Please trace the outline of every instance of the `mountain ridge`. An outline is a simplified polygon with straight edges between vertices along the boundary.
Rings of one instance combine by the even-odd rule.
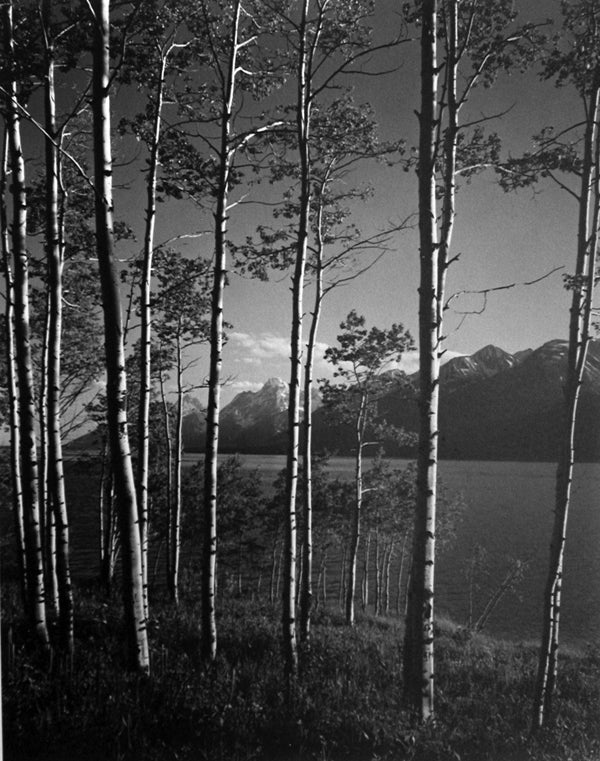
[[[490,344],[467,356],[453,357],[442,365],[440,372],[440,428],[439,451],[441,459],[556,461],[559,450],[563,401],[562,385],[565,377],[568,343],[562,339],[554,339],[535,349],[526,349],[512,354]],[[288,384],[280,378],[270,377],[258,391],[243,391],[222,408],[220,416],[220,452],[227,453],[283,454],[286,450]],[[581,461],[600,462],[600,339],[590,342],[580,399],[576,437],[577,458]],[[314,390],[313,437],[315,451],[326,450],[342,455],[351,455],[354,445],[353,428],[332,421],[325,413]],[[390,422],[411,431],[418,431],[417,372],[409,376],[413,388],[393,391],[380,401],[381,411]],[[205,424],[203,413],[195,410],[185,416],[183,422],[184,448],[188,451],[203,451]],[[388,444],[386,448],[390,455],[415,457],[415,449]],[[72,449],[93,448],[93,434],[69,444]]]
[[[561,384],[564,378],[568,345],[564,339],[554,339],[535,349],[527,349],[511,354],[490,343],[468,356],[453,357],[440,368],[440,457],[447,459],[484,459],[555,460],[558,453],[562,399]],[[271,378],[259,391],[241,393],[222,409],[221,450],[227,452],[285,453],[287,420],[287,385],[283,380]],[[591,341],[578,419],[578,459],[600,461],[600,428],[592,423],[600,418],[600,341]],[[349,426],[336,425],[326,418],[323,410],[317,409],[312,417],[315,449],[326,449],[343,454],[352,453],[353,435]],[[389,421],[414,431],[419,427],[415,392],[395,391],[381,402]],[[254,410],[250,420],[242,422],[239,415],[240,404],[250,408],[255,400],[263,404],[269,385],[276,386],[280,393],[278,408],[265,409],[262,417]],[[389,446],[390,453],[414,457],[414,450]],[[188,442],[194,449],[202,449],[202,441]],[[414,386],[418,380],[418,371],[409,377]]]

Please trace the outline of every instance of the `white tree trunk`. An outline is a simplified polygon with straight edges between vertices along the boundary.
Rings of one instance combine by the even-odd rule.
[[[46,250],[48,273],[49,306],[47,409],[48,429],[48,495],[51,503],[56,533],[56,574],[58,590],[59,625],[59,647],[64,654],[72,655],[74,646],[74,631],[73,596],[71,582],[69,556],[69,526],[65,488],[62,448],[61,411],[61,351],[63,295],[62,290],[63,247],[59,198],[60,161],[58,147],[47,137],[45,141],[46,153]],[[59,139],[56,128],[54,70],[54,50],[51,35],[51,0],[43,0],[43,16],[46,36],[45,125],[47,134],[55,140]]]
[[[286,473],[286,496],[284,540],[285,544],[284,579],[282,605],[282,634],[286,673],[288,679],[294,679],[297,673],[298,661],[295,614],[296,608],[295,596],[297,509],[296,501],[298,480],[300,411],[300,392],[302,348],[303,291],[308,242],[310,202],[309,155],[310,114],[310,77],[307,32],[307,19],[310,0],[303,0],[299,33],[296,117],[296,131],[299,160],[300,185],[298,234],[296,244],[296,255],[292,283],[292,314],[290,348],[290,360],[291,364],[288,407],[288,439]]]
[[[183,421],[183,405],[182,362],[181,339],[178,334],[177,341],[177,363],[176,367],[177,381],[177,402],[175,428],[174,461],[173,495],[172,506],[172,529],[171,538],[172,550],[171,571],[172,575],[171,584],[172,599],[177,604],[179,600],[179,584],[181,537],[182,487],[182,469],[183,435],[182,429]]]
[[[164,83],[167,58],[163,55],[158,79],[147,180],[147,194],[142,276],[140,288],[141,313],[140,340],[140,392],[138,414],[137,496],[140,519],[140,529],[145,612],[147,618],[148,612],[148,488],[150,423],[149,419],[151,384],[151,331],[152,327],[151,302],[152,266],[154,247],[154,237],[156,214],[156,196]]]
[[[107,381],[107,420],[122,547],[123,583],[123,598],[129,653],[129,665],[131,669],[144,672],[150,670],[145,611],[139,518],[129,441],[126,401],[126,377],[120,290],[114,254],[112,175],[109,84],[110,70],[109,0],[92,0],[94,14],[93,79],[93,118],[97,247],[104,314]]]
[[[215,216],[215,257],[211,311],[210,360],[205,455],[204,486],[204,535],[202,589],[202,659],[211,662],[215,660],[217,652],[216,596],[217,544],[217,468],[223,335],[223,308],[226,277],[226,246],[230,176],[233,157],[231,135],[236,84],[241,8],[241,1],[237,0],[235,4],[230,37],[230,55],[224,82],[222,111],[220,124],[221,130],[218,188]]]
[[[6,108],[6,121],[9,143],[10,166],[12,173],[13,214],[12,235],[14,292],[14,326],[15,352],[18,380],[19,420],[19,451],[21,470],[21,484],[24,514],[25,543],[27,558],[28,617],[32,628],[45,649],[49,642],[46,620],[42,546],[40,526],[39,483],[35,429],[34,389],[30,337],[28,281],[28,255],[26,239],[27,227],[27,205],[25,185],[25,165],[21,142],[20,121],[17,107],[18,97],[16,81],[11,80],[7,85],[9,92]],[[10,56],[14,58],[14,43],[12,27],[12,2],[4,6],[4,28],[5,46]]]
[[[593,298],[595,284],[600,206],[599,170],[600,150],[598,143],[598,120],[600,112],[600,83],[596,82],[587,105],[587,122],[584,140],[579,211],[577,253],[575,275],[581,282],[573,289],[569,329],[569,345],[564,393],[563,429],[559,459],[557,467],[553,531],[551,539],[549,567],[544,597],[543,629],[533,710],[533,731],[537,730],[549,722],[557,680],[559,635],[564,552],[575,457],[575,430],[578,402],[584,374],[587,351],[589,345]]]
[[[356,573],[359,543],[360,543],[361,527],[362,496],[363,490],[362,457],[367,408],[367,398],[364,392],[361,397],[360,406],[356,422],[355,435],[356,448],[355,467],[355,502],[352,516],[350,542],[348,556],[347,586],[346,595],[346,624],[355,625],[355,607]]]
[[[439,263],[436,224],[435,140],[436,136],[437,68],[436,52],[437,22],[437,0],[423,0],[421,15],[421,94],[418,180],[419,184],[420,283],[419,294],[419,441],[417,467],[417,501],[415,519],[413,559],[404,644],[403,662],[405,698],[420,722],[434,718],[434,638],[433,634],[435,539],[437,472],[439,380],[440,295],[438,289]]]
[[[20,445],[19,407],[17,377],[17,370],[14,343],[14,286],[10,261],[10,249],[8,223],[6,211],[6,187],[8,152],[8,130],[4,132],[2,162],[0,173],[0,220],[2,247],[3,268],[6,286],[5,307],[6,353],[8,405],[8,420],[10,436],[12,507],[16,541],[16,553],[22,604],[25,611],[27,608],[27,583],[23,505],[19,451]]]

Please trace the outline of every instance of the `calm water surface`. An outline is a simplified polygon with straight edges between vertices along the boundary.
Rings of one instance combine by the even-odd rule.
[[[518,558],[529,563],[517,592],[504,597],[486,627],[500,637],[539,638],[543,590],[547,569],[553,507],[555,465],[550,463],[442,461],[439,470],[442,481],[451,491],[462,493],[467,506],[455,540],[440,556],[437,571],[437,613],[448,614],[459,623],[465,621],[468,613],[468,595],[465,574],[466,561],[477,544],[486,550],[486,569],[481,589],[474,591],[474,616],[480,613],[491,592],[504,576],[512,559]],[[563,642],[581,646],[588,642],[600,643],[600,464],[581,464],[576,467],[565,557],[561,635]],[[244,455],[242,459],[248,468],[258,468],[268,484],[285,465],[285,456]],[[328,467],[334,475],[353,477],[353,458],[332,458]],[[198,454],[185,457],[189,464],[198,460]],[[397,467],[405,467],[408,461],[396,460]]]

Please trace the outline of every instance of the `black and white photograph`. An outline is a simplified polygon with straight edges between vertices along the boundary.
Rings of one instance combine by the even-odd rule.
[[[600,761],[600,294],[600,0],[0,0],[0,761]]]

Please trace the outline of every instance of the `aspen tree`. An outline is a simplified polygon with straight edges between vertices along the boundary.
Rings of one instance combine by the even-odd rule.
[[[136,482],[140,527],[144,584],[144,602],[147,613],[148,606],[148,494],[150,427],[152,315],[151,294],[160,161],[161,140],[164,132],[164,109],[169,100],[170,87],[169,76],[173,57],[191,42],[176,42],[188,8],[185,3],[162,3],[160,8],[153,2],[140,7],[134,24],[140,29],[125,51],[125,60],[119,76],[126,82],[136,80],[141,91],[147,94],[145,110],[132,119],[122,119],[120,125],[121,130],[129,129],[137,138],[146,144],[147,152],[145,220],[141,270],[139,277],[140,350],[139,355],[139,395],[137,415],[137,445]]]
[[[290,346],[290,360],[291,364],[288,403],[288,435],[286,481],[286,500],[284,532],[284,555],[282,613],[282,631],[286,673],[289,680],[296,676],[298,665],[296,622],[296,572],[297,532],[296,499],[298,482],[300,413],[300,394],[302,343],[303,293],[308,241],[311,190],[309,172],[309,149],[311,101],[309,97],[310,77],[310,45],[308,25],[309,0],[303,0],[298,32],[296,124],[297,147],[299,158],[299,212],[295,259],[292,280],[292,312]],[[314,34],[313,49],[318,40],[319,30]]]
[[[232,15],[228,32],[229,53],[224,70],[219,66],[222,93],[220,122],[221,134],[219,149],[218,189],[215,213],[214,242],[214,269],[211,310],[210,360],[208,384],[208,398],[204,471],[204,540],[202,570],[202,653],[205,660],[211,662],[215,660],[217,651],[216,594],[217,530],[217,463],[219,424],[224,318],[223,314],[226,271],[226,244],[230,177],[235,153],[232,149],[232,130],[237,79],[239,74],[238,59],[241,44],[240,33],[242,6],[241,0],[235,0],[231,9]]]
[[[217,462],[224,331],[224,298],[227,270],[228,223],[231,209],[239,202],[231,200],[231,192],[239,183],[243,172],[236,164],[238,153],[251,150],[251,145],[256,138],[269,132],[274,126],[260,117],[254,118],[249,128],[238,129],[235,121],[239,119],[242,94],[248,92],[258,99],[268,90],[271,77],[268,64],[259,65],[263,55],[262,44],[269,29],[269,18],[261,13],[262,2],[244,4],[241,0],[225,0],[218,2],[201,1],[196,12],[185,19],[196,40],[192,53],[198,56],[200,65],[207,76],[200,84],[190,75],[180,96],[180,108],[185,117],[184,124],[206,124],[199,132],[170,131],[170,145],[163,153],[163,167],[168,164],[170,176],[163,178],[162,186],[179,197],[186,193],[195,200],[210,195],[212,212],[213,265],[210,348],[203,487],[204,535],[202,558],[202,658],[208,662],[214,662],[217,652],[216,588],[217,554],[217,507],[218,501]],[[197,137],[207,149],[206,156],[193,143]],[[181,171],[180,150],[187,156],[188,164]]]
[[[27,614],[32,628],[45,649],[49,642],[46,620],[42,548],[40,525],[39,480],[35,426],[34,391],[30,337],[29,308],[29,266],[26,237],[27,233],[27,206],[25,176],[25,164],[21,141],[18,86],[16,80],[15,40],[13,34],[13,6],[9,1],[3,8],[4,41],[12,72],[7,88],[8,96],[5,103],[5,110],[12,181],[13,210],[12,233],[14,308],[13,318],[18,387],[19,452],[21,472],[21,489],[23,502],[28,604]]]
[[[583,114],[582,121],[557,133],[548,128],[536,137],[537,148],[521,159],[508,162],[506,168],[511,173],[503,176],[507,189],[537,182],[542,178],[549,178],[576,200],[578,217],[574,273],[564,279],[571,293],[566,372],[563,385],[564,397],[561,443],[556,473],[554,515],[544,599],[542,637],[533,705],[532,728],[534,733],[551,722],[558,675],[558,657],[564,556],[576,451],[575,438],[578,403],[584,377],[587,353],[592,334],[593,297],[597,280],[598,242],[600,214],[600,66],[597,61],[600,48],[600,10],[595,3],[583,0],[572,4],[563,3],[563,33],[543,60],[543,78],[553,78],[557,85],[572,87],[580,97]]]
[[[48,492],[56,530],[56,573],[58,592],[59,630],[59,644],[62,651],[68,655],[72,654],[74,645],[73,622],[73,595],[71,585],[69,558],[69,524],[65,491],[62,448],[61,411],[61,346],[63,301],[62,278],[64,252],[62,215],[59,202],[60,162],[58,147],[59,136],[56,125],[56,100],[54,78],[54,46],[51,11],[51,0],[42,0],[42,20],[45,43],[45,76],[44,81],[46,173],[46,251],[48,278],[49,310],[47,405],[48,425]]]
[[[119,284],[114,257],[113,205],[112,192],[112,163],[110,125],[110,55],[109,0],[93,0],[90,5],[94,32],[93,51],[93,91],[92,98],[94,149],[96,232],[104,318],[107,380],[107,422],[122,547],[123,585],[123,598],[129,654],[130,669],[145,672],[149,671],[149,658],[145,612],[139,520],[127,425],[125,360],[123,342],[123,330]]]
[[[268,261],[263,267],[291,268],[290,378],[288,404],[288,437],[287,460],[288,495],[286,508],[284,596],[282,602],[282,633],[287,670],[294,674],[297,666],[296,620],[298,496],[301,456],[303,461],[302,537],[300,611],[300,636],[305,642],[309,637],[312,590],[312,528],[310,443],[311,439],[311,405],[313,356],[324,289],[318,262],[314,263],[315,283],[315,299],[306,352],[303,357],[303,298],[307,269],[311,264],[311,254],[319,248],[318,240],[311,246],[312,237],[318,238],[319,199],[319,185],[323,190],[328,184],[327,169],[338,161],[345,163],[350,155],[359,153],[358,144],[373,134],[369,130],[369,108],[365,105],[362,122],[357,117],[350,97],[332,98],[332,92],[341,89],[345,74],[360,72],[363,58],[379,49],[393,47],[396,41],[374,46],[367,21],[373,14],[373,3],[365,0],[351,6],[338,0],[322,3],[307,0],[299,4],[264,3],[285,23],[282,32],[289,50],[286,62],[289,76],[296,88],[295,102],[287,110],[294,115],[294,124],[279,132],[280,143],[294,158],[274,159],[273,174],[277,181],[292,176],[296,187],[285,192],[284,215],[293,217],[293,232],[265,234],[259,256]],[[300,399],[303,359],[306,375],[303,388],[305,410],[302,423]],[[308,443],[300,451],[301,427]],[[373,158],[375,154],[363,154],[360,158]],[[278,249],[276,241],[285,241]]]
[[[144,604],[147,616],[148,608],[148,496],[150,401],[151,379],[150,354],[151,340],[151,296],[152,262],[154,247],[154,237],[156,214],[156,195],[159,147],[165,82],[165,74],[168,52],[161,51],[159,70],[157,77],[150,149],[149,168],[146,183],[147,196],[144,238],[143,270],[141,281],[141,319],[140,384],[138,419],[137,497],[140,519],[140,526],[144,596]]]
[[[167,584],[172,600],[178,603],[181,535],[182,501],[183,411],[184,395],[196,388],[183,380],[197,362],[189,357],[189,350],[208,341],[210,305],[209,263],[201,259],[189,259],[172,251],[162,249],[157,252],[155,266],[157,287],[152,303],[157,313],[155,329],[158,345],[158,368],[160,382],[163,413],[167,442],[168,481],[167,486],[168,513],[167,528]],[[172,424],[164,387],[164,376],[168,368],[175,372],[176,396],[174,406],[175,418]]]
[[[470,135],[459,122],[460,113],[479,83],[492,84],[499,71],[530,59],[535,51],[535,26],[529,25],[510,31],[515,15],[512,2],[491,0],[475,4],[452,0],[423,0],[412,16],[420,21],[421,100],[418,114],[419,138],[417,169],[418,180],[420,281],[419,286],[419,435],[417,467],[417,488],[412,559],[403,652],[404,691],[406,701],[420,723],[434,718],[434,643],[433,639],[438,445],[439,371],[444,335],[445,287],[454,229],[457,177],[470,177],[486,168],[499,165],[499,138],[494,133],[485,137],[481,123],[483,118],[470,124]],[[471,68],[459,82],[459,69],[469,61]]]
[[[442,316],[439,307],[442,295],[438,293],[439,246],[436,236],[435,130],[437,103],[437,0],[423,0],[421,7],[421,100],[419,116],[419,163],[418,167],[419,199],[420,278],[419,295],[419,417],[418,484],[411,578],[403,656],[405,694],[423,722],[433,716],[433,676],[433,616],[436,488],[437,484],[437,450],[438,436],[437,423],[439,386],[438,379],[439,372],[438,319]]]
[[[15,530],[17,561],[21,598],[23,609],[27,610],[28,603],[25,541],[24,530],[24,514],[20,467],[20,443],[19,410],[17,372],[14,342],[14,286],[10,261],[10,248],[6,201],[6,191],[8,152],[8,130],[4,131],[2,162],[0,169],[0,222],[2,246],[2,258],[6,287],[5,314],[6,354],[8,404],[8,416],[10,436],[12,507]]]
[[[307,274],[312,274],[314,293],[304,364],[302,443],[302,561],[300,608],[300,635],[302,642],[309,639],[312,598],[313,552],[312,523],[312,418],[314,382],[313,369],[319,324],[325,300],[332,291],[361,276],[376,263],[385,250],[391,233],[386,231],[364,238],[356,226],[351,223],[351,212],[346,203],[367,199],[372,193],[370,186],[348,186],[348,173],[363,162],[402,153],[403,143],[382,143],[378,140],[376,127],[369,104],[356,104],[350,95],[346,94],[329,105],[325,114],[314,118],[311,146],[311,180],[313,191],[311,210],[311,241],[307,263]]]
[[[58,582],[56,568],[56,524],[52,506],[49,482],[50,476],[49,430],[48,424],[49,386],[49,348],[51,315],[49,282],[38,296],[38,304],[32,298],[32,346],[35,332],[36,312],[40,315],[37,321],[41,330],[40,360],[37,375],[39,377],[37,401],[37,409],[39,430],[38,443],[38,461],[40,490],[40,531],[42,539],[42,550],[44,566],[44,577],[46,604],[47,609],[54,617],[58,617],[59,604],[58,599]]]
[[[337,338],[338,345],[330,347],[325,351],[325,358],[335,368],[334,377],[342,379],[342,383],[325,381],[321,386],[324,402],[337,419],[352,424],[354,431],[354,496],[350,524],[350,537],[347,556],[345,614],[347,625],[355,625],[355,598],[358,552],[362,529],[363,485],[363,455],[365,447],[373,442],[367,441],[366,434],[378,424],[383,425],[378,408],[379,399],[399,382],[385,373],[392,363],[399,362],[404,352],[412,348],[412,338],[402,325],[394,324],[387,331],[374,327],[367,330],[364,317],[352,310],[340,325],[341,332]]]

